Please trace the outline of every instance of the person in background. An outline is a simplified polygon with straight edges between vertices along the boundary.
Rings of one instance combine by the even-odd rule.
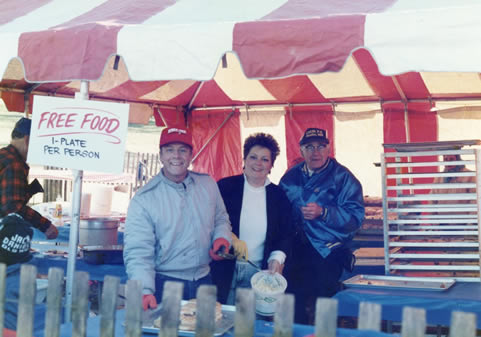
[[[139,160],[137,174],[137,181],[143,181],[147,180],[148,176],[148,169],[147,165],[148,163],[146,159],[142,160]]]
[[[0,263],[4,263],[7,267],[6,274],[6,282],[4,316],[4,322],[3,337],[9,337],[16,336],[18,313],[19,290],[20,284],[20,269],[22,264],[30,262],[32,258],[30,250],[31,242],[33,231],[29,224],[18,214],[12,213],[0,219]],[[34,310],[34,331],[43,331],[45,324],[45,316],[46,308],[44,304],[36,304]]]
[[[0,219],[11,213],[16,213],[20,215],[32,226],[43,232],[48,239],[55,239],[58,235],[58,230],[52,222],[31,208],[27,204],[31,197],[35,194],[44,190],[36,178],[30,185],[28,182],[29,167],[26,162],[27,155],[28,151],[31,125],[31,120],[26,118],[21,118],[16,124],[11,134],[11,143],[6,147],[0,149]]]
[[[281,273],[287,256],[290,252],[291,230],[290,219],[290,204],[283,190],[269,180],[268,176],[280,151],[277,141],[270,135],[262,133],[256,133],[245,140],[243,151],[244,166],[242,175],[232,176],[219,180],[218,185],[226,206],[232,225],[232,244],[237,260],[214,261],[211,265],[213,279],[218,288],[217,296],[221,303],[235,304],[235,291],[236,287],[250,288],[250,279],[258,270],[245,261],[249,259],[263,269],[267,269],[272,273]]]
[[[443,173],[449,173],[472,172],[463,165],[449,165],[450,162],[458,161],[462,161],[460,154],[452,155],[443,155],[443,160],[446,164],[444,167]],[[446,184],[450,183],[455,184],[476,183],[476,176],[457,176],[435,177],[432,184]],[[429,194],[441,194],[476,193],[476,187],[452,188],[446,187],[440,188],[434,188],[430,190]],[[426,204],[443,204],[447,205],[452,204],[466,204],[471,203],[475,204],[477,200],[431,200],[426,202]],[[421,203],[417,201],[404,201],[403,206],[418,205]],[[434,212],[430,214],[439,214],[443,215],[452,214],[456,214],[456,212]],[[474,212],[468,212],[464,214],[477,214]],[[415,214],[420,216],[420,212]]]
[[[292,205],[292,215],[296,233],[293,244],[292,254],[287,263],[285,272],[288,283],[287,292],[295,294],[295,319],[297,323],[312,324],[316,298],[321,297],[331,297],[338,291],[343,270],[353,268],[354,257],[349,247],[355,232],[360,228],[364,217],[364,204],[361,184],[348,169],[329,156],[330,148],[326,130],[308,127],[300,141],[300,151],[304,160],[287,171],[281,179],[280,186],[286,193]]]
[[[476,175],[472,176],[457,176],[437,177],[433,179],[433,184],[464,184],[469,183],[476,184]],[[445,173],[451,173],[472,172],[463,165],[462,164],[454,165],[449,165],[448,163],[456,161],[462,161],[460,154],[452,155],[444,155],[443,160],[446,164],[443,171]],[[459,188],[446,186],[447,187],[431,189],[430,194],[445,194],[443,195],[452,194],[476,194],[476,187],[467,187]],[[431,200],[427,202],[427,204],[442,205],[438,207],[449,207],[456,204],[476,204],[476,199],[472,200],[463,200],[450,199],[446,200]],[[447,216],[448,218],[454,215],[471,215],[474,219],[477,212],[433,212],[430,214]],[[472,221],[466,219],[466,224],[472,224]],[[416,204],[413,201],[412,204]],[[417,213],[418,216],[421,213]]]
[[[163,130],[160,139],[160,160],[163,165],[160,173],[155,176],[134,195],[128,208],[124,237],[124,261],[129,279],[140,280],[143,284],[143,304],[144,310],[157,307],[157,303],[161,300],[163,285],[168,280],[184,282],[183,299],[193,299],[200,284],[212,284],[209,263],[213,260],[223,259],[215,254],[220,250],[228,250],[231,243],[231,227],[224,203],[214,180],[207,174],[196,173],[188,169],[193,157],[193,146],[191,133],[187,129],[171,127]]]
[[[457,155],[444,155],[443,159],[446,164],[443,172],[446,173],[472,172],[463,165],[449,165],[448,162],[459,161],[463,161],[458,153]],[[453,184],[466,183],[476,183],[476,176],[458,176],[456,177],[436,177],[433,182],[433,184],[453,183]],[[440,188],[431,190],[430,194],[442,194],[465,193],[476,193],[476,187],[468,188],[447,188]],[[431,202],[434,204],[448,204],[453,203],[453,201],[445,200],[435,200]],[[476,200],[457,200],[456,203],[476,203]]]

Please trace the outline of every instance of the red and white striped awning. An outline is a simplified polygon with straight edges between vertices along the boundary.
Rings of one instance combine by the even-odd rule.
[[[82,1],[50,0],[0,0],[0,67],[2,96],[11,110],[24,110],[15,95],[23,90],[58,95],[71,95],[78,90],[80,80],[96,81],[90,85],[91,99],[104,98],[188,108],[240,105],[352,102],[480,97],[481,81],[479,74],[481,67],[481,4],[476,0],[445,1],[387,0],[356,1],[280,0],[213,0],[208,2],[196,0],[86,0]],[[134,110],[145,120],[152,112],[152,108],[134,104]]]

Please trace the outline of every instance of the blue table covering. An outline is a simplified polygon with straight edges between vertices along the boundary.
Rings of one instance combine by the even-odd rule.
[[[82,259],[76,259],[76,270],[88,272],[90,280],[103,281],[105,276],[108,275],[119,277],[121,283],[125,283],[128,280],[124,264],[102,264],[96,265],[87,263]],[[56,257],[41,255],[43,254],[35,254],[33,260],[36,266],[39,274],[48,274],[48,268],[55,267],[63,269],[66,274],[67,267],[67,258],[55,256]]]
[[[32,247],[40,252],[34,253],[33,263],[37,266],[38,273],[43,274],[48,274],[48,269],[52,267],[62,268],[66,274],[68,258],[67,257],[59,256],[52,256],[43,254],[43,252],[50,250],[56,250],[68,252],[68,242],[70,227],[69,225],[58,227],[60,235],[54,240],[50,240],[46,241],[43,233],[36,229],[34,229],[34,234]],[[88,272],[90,276],[90,280],[103,281],[105,276],[108,275],[119,277],[121,282],[124,283],[127,281],[127,276],[124,264],[89,264],[79,257],[76,261],[76,270]],[[118,243],[123,244],[123,232],[119,232],[118,237]]]
[[[402,322],[402,310],[404,306],[409,306],[419,308],[425,308],[427,323],[431,325],[440,325],[449,326],[451,318],[452,311],[458,311],[471,312],[477,315],[477,327],[481,329],[481,283],[477,282],[456,282],[452,287],[444,291],[431,291],[383,289],[371,289],[349,288],[338,293],[334,296],[339,302],[339,316],[348,316],[357,317],[358,313],[359,303],[363,301],[378,303],[382,305],[382,318],[387,320]]]
[[[336,334],[337,337],[393,337],[393,335],[385,333],[366,330],[365,331],[339,328]],[[260,320],[255,321],[255,336],[264,337],[273,335],[273,323]],[[100,316],[92,317],[87,320],[87,337],[99,337],[100,321]],[[118,310],[116,315],[115,330],[115,337],[125,337],[123,323],[125,314],[125,310]],[[314,333],[314,327],[312,326],[294,324],[293,337],[303,337]],[[72,333],[72,323],[66,323],[61,326],[60,337],[70,337]],[[233,329],[232,329],[222,336],[229,337],[234,337]],[[143,333],[142,336],[147,337],[153,337],[157,334],[147,333]],[[36,334],[37,337],[42,337],[44,334]],[[188,335],[194,336],[194,333]]]

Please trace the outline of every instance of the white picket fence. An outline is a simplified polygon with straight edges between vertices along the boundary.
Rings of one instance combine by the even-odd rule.
[[[35,266],[26,264],[21,266],[20,277],[20,293],[18,305],[17,337],[32,337],[33,331],[37,270]],[[45,323],[45,336],[54,337],[60,336],[62,301],[62,293],[64,278],[63,269],[51,268],[48,274],[47,309]],[[158,336],[169,337],[178,336],[179,317],[183,287],[183,283],[167,282],[164,287],[162,302],[162,321]],[[70,335],[74,337],[85,337],[88,317],[88,298],[89,276],[87,272],[76,272],[73,293],[72,316],[72,330]],[[101,297],[99,337],[114,337],[119,281],[118,277],[106,276]],[[197,322],[195,335],[201,337],[210,337],[214,335],[215,321],[216,286],[201,286],[197,293]],[[255,298],[252,289],[239,289],[236,298],[234,333],[236,337],[254,337],[255,311]],[[142,333],[142,290],[138,281],[128,280],[126,287],[125,337],[140,337]],[[315,330],[315,337],[335,337],[337,326],[337,299],[319,298],[316,303]],[[288,293],[277,300],[273,336],[278,337],[293,337],[294,297]],[[425,309],[404,307],[401,329],[401,337],[425,337],[426,326]],[[453,312],[450,329],[450,337],[474,337],[476,333],[476,317],[473,313]],[[381,308],[379,304],[362,302],[359,309],[358,329],[380,331],[381,327]],[[4,321],[5,289],[6,266],[0,263],[0,337]]]

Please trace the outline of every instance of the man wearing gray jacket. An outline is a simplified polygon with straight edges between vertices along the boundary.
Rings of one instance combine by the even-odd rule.
[[[153,178],[135,194],[129,205],[125,228],[124,245],[124,260],[129,279],[140,280],[143,285],[143,309],[154,308],[161,299],[164,283],[169,280],[183,282],[184,286],[183,299],[195,298],[197,288],[202,284],[212,284],[209,266],[211,259],[218,260],[222,258],[214,254],[223,247],[228,251],[231,241],[231,227],[226,209],[216,183],[209,175],[197,173],[188,170],[193,156],[192,136],[188,130],[181,128],[165,128],[160,137],[160,159],[163,165],[161,172]]]

